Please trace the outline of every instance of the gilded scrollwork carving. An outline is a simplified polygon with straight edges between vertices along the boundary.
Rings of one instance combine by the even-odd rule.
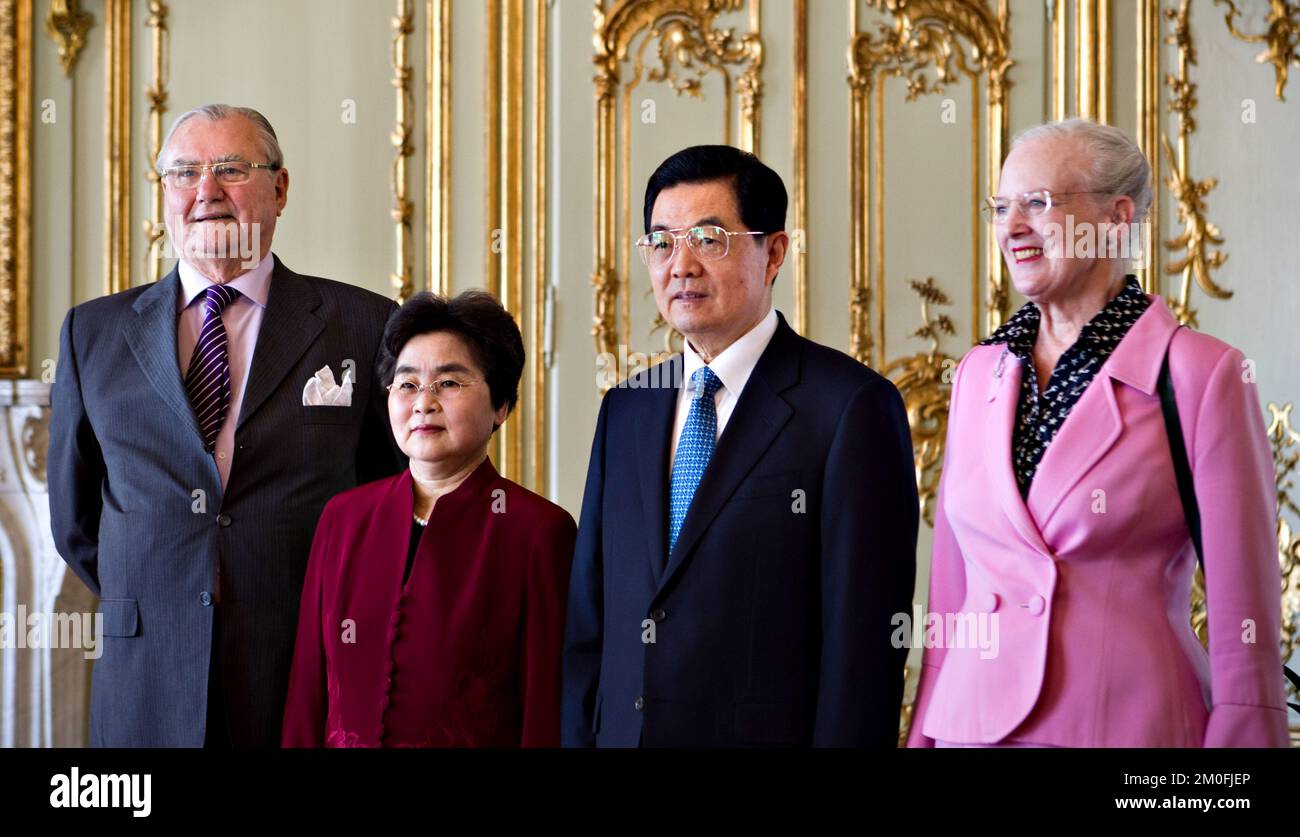
[[[909,280],[909,285],[920,299],[922,324],[911,336],[929,341],[928,350],[890,362],[883,372],[902,392],[913,440],[915,476],[923,517],[933,527],[934,510],[945,444],[952,369],[956,367],[957,359],[939,350],[943,335],[956,336],[956,329],[948,314],[934,314],[932,306],[950,306],[951,301],[931,276],[924,281]]]
[[[1269,0],[1269,11],[1265,21],[1266,30],[1261,33],[1244,33],[1237,25],[1236,20],[1241,14],[1233,0],[1215,0],[1216,4],[1225,4],[1228,8],[1225,17],[1226,25],[1233,36],[1247,43],[1265,44],[1266,48],[1255,57],[1258,63],[1272,63],[1275,71],[1275,96],[1280,101],[1285,101],[1285,89],[1288,82],[1290,64],[1300,65],[1300,3],[1295,0]]]
[[[1012,62],[1008,54],[1005,26],[985,4],[976,0],[869,0],[869,5],[894,14],[891,23],[878,23],[875,36],[865,31],[855,33],[850,48],[851,77],[869,85],[873,69],[905,79],[908,101],[927,94],[941,92],[961,75],[972,77],[988,72],[991,104],[1002,104],[1007,90],[1006,74]]]
[[[1277,535],[1282,597],[1281,651],[1283,660],[1289,660],[1300,647],[1300,532],[1290,522],[1295,519],[1300,526],[1300,497],[1296,493],[1295,477],[1300,476],[1300,434],[1291,426],[1290,417],[1294,404],[1290,403],[1281,406],[1269,402],[1268,407],[1271,417],[1268,433],[1273,455],[1278,505]],[[1300,698],[1300,693],[1291,685],[1290,690],[1293,697]]]
[[[81,9],[79,0],[51,0],[50,8],[44,22],[45,31],[58,47],[59,60],[66,76],[71,76],[81,52],[85,45],[85,39],[94,22],[93,15]]]
[[[881,118],[880,77],[895,76],[904,81],[907,100],[944,92],[963,79],[984,80],[988,116],[984,149],[986,179],[995,183],[1007,137],[1006,106],[1010,67],[1008,18],[1004,2],[996,7],[983,0],[869,0],[866,5],[890,16],[873,28],[852,32],[848,54],[848,81],[851,93],[851,239],[850,337],[851,353],[866,363],[874,351],[876,363],[886,364],[883,340],[871,333],[870,307],[882,304],[883,289],[869,287],[873,274],[878,285],[883,281],[883,162],[878,143],[867,143],[872,106],[870,93],[875,92],[877,132]],[[977,318],[982,314],[990,331],[1000,325],[1008,313],[1010,302],[1005,272],[995,247],[985,253],[983,311],[974,312]],[[875,207],[875,247],[867,248],[868,225],[866,215],[869,203]],[[972,230],[979,230],[978,217],[972,207]],[[978,150],[979,136],[971,137]]]
[[[1165,181],[1178,206],[1177,215],[1184,228],[1181,234],[1165,242],[1165,249],[1183,254],[1180,258],[1174,258],[1165,268],[1166,275],[1183,277],[1179,296],[1169,299],[1173,312],[1182,324],[1197,326],[1197,314],[1190,304],[1192,280],[1211,298],[1226,299],[1233,297],[1233,291],[1223,289],[1214,282],[1210,271],[1220,268],[1229,256],[1217,248],[1225,243],[1219,228],[1208,220],[1206,197],[1218,184],[1215,178],[1196,180],[1189,172],[1189,135],[1195,131],[1196,84],[1190,80],[1189,68],[1197,63],[1197,53],[1190,20],[1190,0],[1181,0],[1178,8],[1165,10],[1164,15],[1172,24],[1172,31],[1165,41],[1178,49],[1178,73],[1165,76],[1172,95],[1168,108],[1179,117],[1177,154],[1166,135],[1161,138],[1170,171]]]

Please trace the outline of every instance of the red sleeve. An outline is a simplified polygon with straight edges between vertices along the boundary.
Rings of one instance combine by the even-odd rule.
[[[533,546],[528,564],[524,599],[523,656],[520,683],[520,699],[522,723],[521,747],[558,747],[560,742],[561,665],[564,637],[564,626],[570,570],[576,537],[576,527],[571,517],[558,509],[542,526],[541,538]]]
[[[332,525],[332,502],[325,507],[315,533],[303,588],[281,740],[281,747],[323,747],[328,704],[322,625],[322,578],[329,560]]]

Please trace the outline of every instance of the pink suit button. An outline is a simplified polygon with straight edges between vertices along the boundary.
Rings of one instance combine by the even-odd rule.
[[[984,595],[982,602],[982,607],[984,612],[989,613],[995,612],[998,608],[1000,603],[1000,597],[995,593],[991,592]]]
[[[1029,600],[1028,605],[1029,612],[1035,616],[1039,616],[1044,612],[1046,603],[1044,597],[1036,595]]]

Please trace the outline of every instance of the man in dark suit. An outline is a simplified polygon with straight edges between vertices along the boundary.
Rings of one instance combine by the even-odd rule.
[[[726,146],[698,146],[679,152],[661,164],[648,183],[644,206],[645,235],[638,241],[661,315],[686,338],[684,352],[609,391],[603,400],[592,449],[571,578],[563,677],[562,736],[565,746],[896,746],[906,649],[891,644],[891,616],[911,611],[918,512],[909,430],[901,397],[891,383],[848,356],[798,336],[772,307],[772,287],[790,241],[784,230],[787,197],[779,176],[752,155]]]
[[[301,588],[315,527],[324,503],[346,488],[399,471],[403,464],[390,436],[384,392],[372,372],[381,335],[393,302],[360,288],[294,273],[269,252],[277,217],[285,206],[289,179],[273,129],[255,110],[216,105],[189,111],[175,122],[159,157],[171,243],[180,251],[178,266],[162,281],[77,305],[65,318],[53,393],[48,468],[52,529],[60,555],[99,598],[105,637],[92,682],[91,744],[98,746],[275,746],[279,739]],[[303,393],[308,380],[328,365],[341,389],[315,383],[311,400]]]

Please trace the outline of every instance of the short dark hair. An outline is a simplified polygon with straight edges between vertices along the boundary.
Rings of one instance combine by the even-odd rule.
[[[389,317],[381,342],[377,369],[380,380],[386,386],[393,382],[397,358],[408,341],[420,335],[441,332],[453,333],[464,340],[488,385],[494,410],[505,404],[512,411],[518,400],[518,387],[525,360],[525,351],[521,333],[513,317],[492,294],[479,290],[470,290],[449,299],[426,291],[414,294]]]
[[[646,187],[644,206],[644,230],[649,233],[652,223],[652,212],[659,193],[665,189],[684,183],[700,183],[722,180],[730,181],[742,223],[750,230],[768,233],[784,230],[788,201],[786,189],[779,175],[751,153],[727,145],[700,145],[683,149],[663,161],[651,176]]]

